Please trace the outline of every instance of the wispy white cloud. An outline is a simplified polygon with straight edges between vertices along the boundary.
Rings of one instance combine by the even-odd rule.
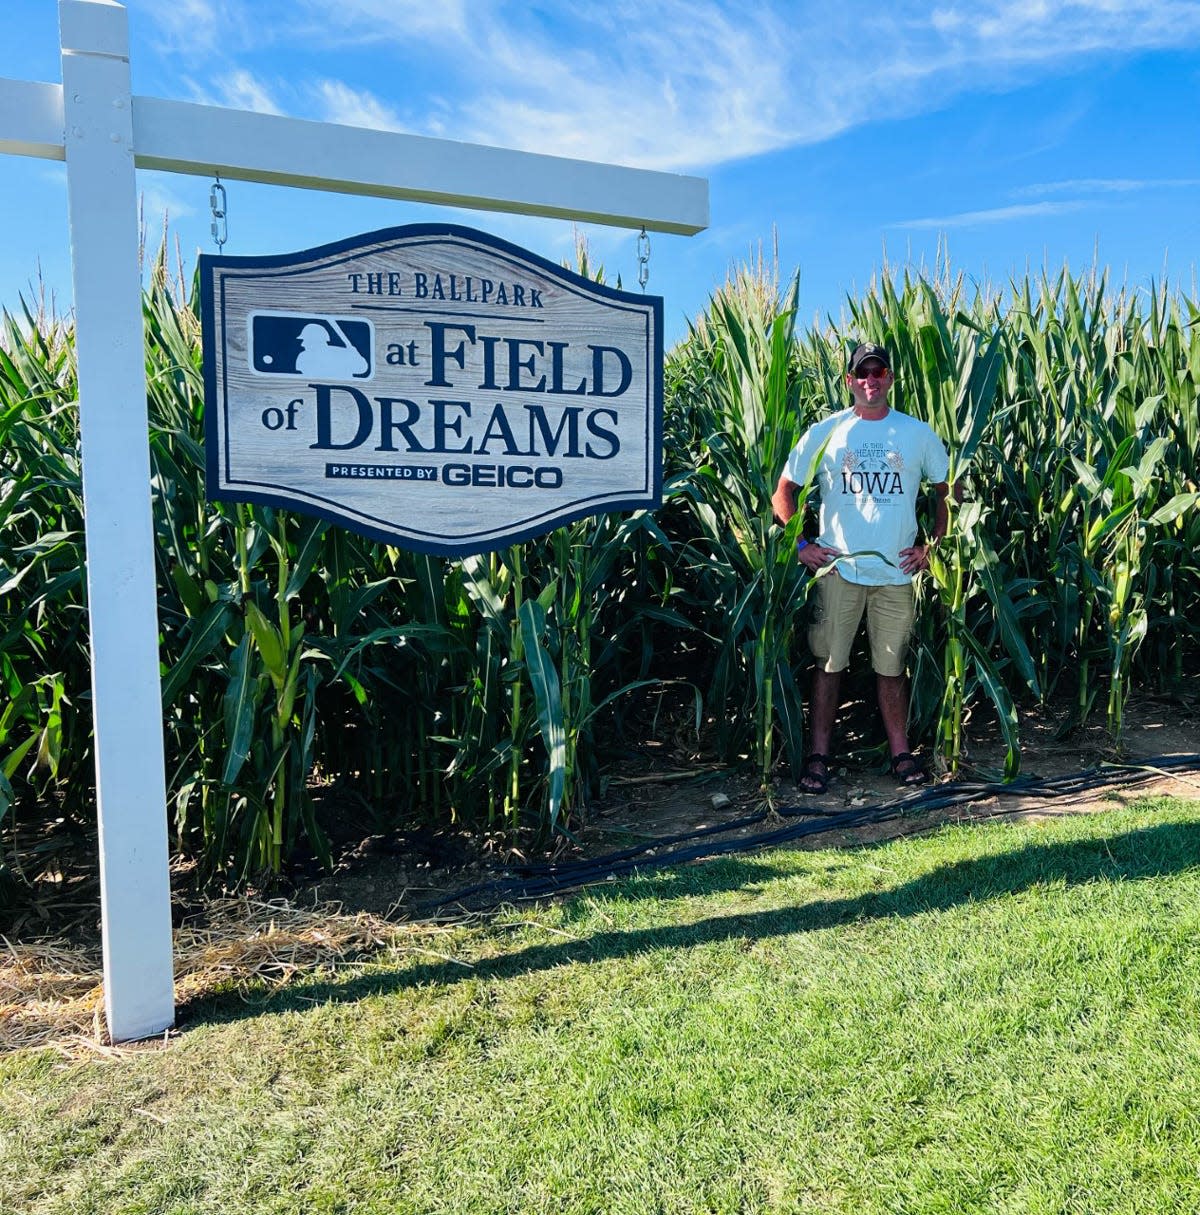
[[[426,49],[431,42],[444,45],[461,38],[490,0],[476,0],[468,14],[468,0],[341,0],[334,11],[326,0],[126,0],[153,31],[157,47],[190,58],[219,51],[233,56],[265,47],[314,45],[329,50],[359,45],[395,43],[401,48],[419,42]]]
[[[258,113],[281,114],[287,112],[276,98],[273,86],[242,67],[210,77],[199,79],[185,75],[183,82],[190,99],[203,104],[253,111]]]
[[[784,31],[776,14],[750,8],[727,14],[716,6],[700,8],[679,0],[658,0],[659,13],[630,14],[616,31],[606,27],[614,19],[610,13],[581,25],[571,49],[548,42],[527,30],[491,29],[481,55],[493,66],[484,85],[460,107],[471,139],[562,155],[663,169],[697,166],[752,155],[789,142],[787,59],[763,53],[765,47],[779,45]]]
[[[1042,199],[1047,201],[1015,203],[1001,207],[963,212],[946,216],[921,218],[894,222],[888,227],[906,229],[949,229],[1008,222],[1075,212],[1098,205],[1104,196],[1127,194],[1163,189],[1195,188],[1200,186],[1200,179],[1162,179],[1084,178],[1032,184],[1014,188],[1007,193],[1014,199]],[[1048,201],[1050,197],[1065,194],[1076,196],[1062,201]]]
[[[278,114],[283,112],[269,87],[250,72],[244,69],[239,69],[219,78],[217,82],[217,93],[221,99],[220,104],[231,107],[250,110],[261,113]]]
[[[926,217],[895,222],[885,225],[890,228],[909,229],[945,229],[969,227],[1065,214],[1083,209],[1087,204],[1079,199],[1069,201],[1020,204],[997,208],[965,212],[939,217]]]
[[[243,0],[172,0],[168,4],[158,0],[132,0],[140,17],[147,19],[156,33],[156,42],[160,49],[194,59],[220,51],[224,47],[244,44],[253,28],[248,20],[249,12]]]
[[[1190,44],[1200,29],[1200,9],[1193,0],[994,0],[975,0],[969,5],[955,4],[941,11],[941,22],[951,21],[958,31],[969,31],[981,48],[1013,60],[1029,62],[1051,58],[1076,56],[1104,49],[1123,51]]]
[[[340,46],[398,41],[406,45],[419,40],[427,46],[430,40],[443,43],[461,40],[481,15],[487,21],[488,0],[476,0],[468,12],[468,0],[340,0],[334,21],[327,0],[300,0],[299,4],[289,4],[289,26],[302,37],[318,36],[323,45]]]
[[[1189,178],[1183,179],[1079,179],[1033,184],[1017,188],[1011,192],[1014,197],[1043,197],[1047,195],[1066,193],[1084,193],[1095,194],[1126,193],[1165,189],[1193,188],[1200,187],[1200,179]]]
[[[772,0],[750,6],[730,0],[582,0],[570,6],[516,5],[490,0],[341,0],[334,15],[325,0],[180,0],[145,10],[181,51],[188,27],[196,27],[200,44],[241,68],[260,48],[378,50],[394,64],[394,89],[327,72],[316,88],[291,87],[286,93],[326,117],[562,155],[673,170],[697,170],[760,153],[827,139],[857,125],[923,112],[965,91],[1012,86],[1102,55],[1122,55],[1159,47],[1200,46],[1200,2],[1186,0],[944,0],[933,8],[924,0],[897,0],[885,8],[867,0],[845,0],[833,8],[817,0]],[[413,95],[406,89],[413,65],[437,69],[438,97]],[[267,91],[251,108],[275,101]],[[220,51],[213,30],[224,22]],[[862,53],[867,29],[871,53]]]
[[[322,80],[315,86],[314,91],[322,109],[321,118],[325,121],[359,127],[399,131],[407,129],[393,109],[367,90],[355,89],[341,81],[333,80]]]
[[[167,217],[173,220],[196,214],[196,207],[173,188],[171,176],[147,171],[140,171],[138,182],[143,212],[148,227],[160,226]]]

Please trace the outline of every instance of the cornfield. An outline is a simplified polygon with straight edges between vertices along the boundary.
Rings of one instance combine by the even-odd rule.
[[[724,761],[750,763],[763,785],[803,759],[804,601],[808,591],[792,546],[803,514],[784,531],[771,520],[770,493],[800,430],[846,399],[841,380],[848,345],[873,339],[894,351],[898,405],[928,421],[951,449],[952,476],[967,491],[924,584],[911,662],[913,730],[953,773],[968,759],[967,714],[976,706],[1001,726],[1009,775],[1021,765],[1018,706],[1068,702],[1074,724],[1102,716],[1118,744],[1130,686],[1173,687],[1196,670],[1200,592],[1197,466],[1200,404],[1200,307],[1165,288],[1111,290],[1102,276],[1042,275],[998,291],[911,272],[884,276],[835,323],[797,329],[795,282],[783,289],[759,267],[727,282],[667,359],[665,502],[660,512],[586,518],[540,539],[461,561],[418,556],[297,514],[207,502],[203,494],[202,387],[196,293],[171,282],[160,257],[144,298],[164,715],[173,849],[230,889],[258,872],[278,873],[301,844],[330,861],[312,798],[315,781],[331,781],[375,807],[381,821],[569,831],[656,699],[669,700],[697,742]],[[95,813],[73,328],[22,306],[0,333],[0,905],[17,898],[54,850],[17,851],[16,837],[82,840]]]

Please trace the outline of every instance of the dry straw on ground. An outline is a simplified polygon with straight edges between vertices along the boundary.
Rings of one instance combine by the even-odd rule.
[[[220,990],[243,989],[253,984],[283,985],[301,971],[327,970],[349,964],[384,946],[398,946],[412,952],[433,952],[413,946],[415,936],[437,930],[436,925],[397,924],[366,913],[344,914],[339,903],[300,908],[284,900],[256,901],[244,897],[210,901],[195,924],[182,926],[175,934],[176,1003],[180,1006]],[[75,947],[61,941],[39,941],[21,945],[0,937],[0,1052],[51,1046],[73,1056],[86,1053],[121,1054],[109,1045],[104,1025],[100,950]]]

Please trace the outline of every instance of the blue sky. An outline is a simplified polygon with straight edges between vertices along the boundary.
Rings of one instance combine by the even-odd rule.
[[[1044,264],[1086,270],[1096,258],[1118,280],[1139,288],[1166,274],[1191,293],[1200,261],[1200,0],[986,0],[909,3],[657,0],[563,3],[456,0],[130,0],[134,93],[239,107],[706,176],[711,188],[711,229],[695,237],[653,235],[649,290],[665,297],[668,342],[677,338],[733,266],[777,246],[781,274],[801,273],[801,320],[839,314],[847,294],[862,288],[884,262],[932,265],[943,246],[955,271],[995,283]],[[572,224],[239,183],[229,182],[229,254],[293,251],[394,224],[446,219],[483,228],[558,261],[572,256]],[[11,308],[39,270],[62,308],[70,305],[70,282],[64,165],[0,155],[5,204],[0,232],[0,302]],[[56,3],[51,0],[6,0],[0,76],[59,81]],[[156,245],[165,210],[190,268],[197,248],[212,250],[206,179],[140,171],[148,228]],[[594,258],[631,287],[637,276],[635,232],[589,225],[584,230]]]

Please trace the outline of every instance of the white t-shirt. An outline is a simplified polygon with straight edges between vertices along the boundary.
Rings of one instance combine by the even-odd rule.
[[[789,456],[784,475],[796,484],[803,485],[821,444],[830,439],[814,477],[820,496],[818,543],[846,554],[867,550],[880,551],[892,564],[871,556],[840,562],[836,570],[848,581],[869,585],[906,584],[911,578],[899,569],[899,551],[914,544],[916,537],[916,499],[923,479],[936,484],[948,479],[948,452],[928,424],[892,409],[881,419],[873,421],[860,418],[851,407],[813,425],[801,438]]]

